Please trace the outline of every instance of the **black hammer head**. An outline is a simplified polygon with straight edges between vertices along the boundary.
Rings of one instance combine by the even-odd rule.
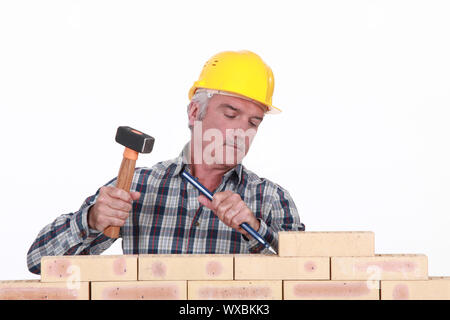
[[[115,139],[117,142],[128,148],[140,153],[149,153],[152,151],[154,143],[154,138],[137,130],[127,126],[118,127]]]

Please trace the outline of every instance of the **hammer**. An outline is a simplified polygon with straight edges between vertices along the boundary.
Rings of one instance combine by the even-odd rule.
[[[149,153],[152,151],[154,143],[154,138],[130,127],[126,126],[120,126],[117,130],[115,141],[126,147],[123,154],[123,159],[120,167],[117,179],[116,187],[128,192],[129,192],[134,174],[136,161],[139,153]],[[120,227],[109,226],[102,232],[107,236],[111,238],[119,238]]]

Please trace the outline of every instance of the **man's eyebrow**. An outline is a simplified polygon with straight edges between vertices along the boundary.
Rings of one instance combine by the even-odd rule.
[[[222,104],[218,107],[222,107],[232,109],[234,111],[239,111],[238,109],[228,104]]]
[[[228,104],[224,104],[226,103],[219,105],[219,107],[228,108],[234,111],[240,111],[239,109],[232,106]],[[253,117],[249,117],[260,121],[263,121],[263,118],[258,116],[251,116]]]

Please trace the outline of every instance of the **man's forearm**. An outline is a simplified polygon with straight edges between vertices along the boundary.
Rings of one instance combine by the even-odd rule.
[[[108,241],[112,244],[114,240],[107,237],[100,233],[89,228],[87,221],[87,215],[90,207],[85,207],[79,211],[72,213],[59,216],[56,220],[42,229],[28,251],[27,258],[28,269],[33,273],[40,274],[40,261],[43,256],[71,255],[88,254],[99,254],[105,247],[111,245],[103,243]],[[103,246],[99,246],[102,242]],[[96,240],[94,245],[93,240]]]

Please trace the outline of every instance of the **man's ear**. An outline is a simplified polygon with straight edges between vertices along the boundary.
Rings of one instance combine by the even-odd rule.
[[[189,126],[193,126],[194,125],[194,121],[197,120],[200,109],[199,104],[196,102],[191,101],[188,108],[188,112]]]

